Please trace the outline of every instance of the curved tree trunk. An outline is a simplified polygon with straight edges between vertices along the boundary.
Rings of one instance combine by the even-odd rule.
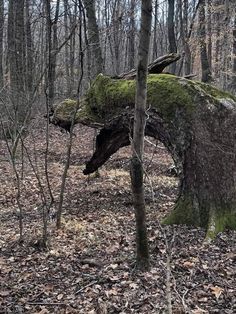
[[[180,184],[179,195],[174,209],[165,220],[165,224],[184,224],[205,227],[207,231],[207,237],[212,238],[219,232],[227,228],[236,229],[236,146],[235,142],[236,134],[236,99],[231,95],[218,90],[204,83],[196,82],[166,74],[149,75],[148,82],[148,106],[150,106],[145,132],[146,135],[153,137],[163,142],[172,156],[180,173]],[[86,96],[77,117],[77,121],[93,126],[97,125],[102,126],[96,142],[96,150],[91,159],[86,165],[85,174],[91,173],[104,164],[112,154],[122,147],[130,144],[129,135],[133,122],[133,114],[135,91],[135,82],[131,80],[112,79],[108,77],[100,75],[91,87]],[[64,102],[56,108],[54,119],[57,123],[68,120],[70,116],[70,107]]]

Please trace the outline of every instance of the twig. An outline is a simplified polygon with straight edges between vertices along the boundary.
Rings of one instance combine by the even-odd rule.
[[[166,148],[153,143],[145,137],[144,140],[148,143],[157,148],[165,150]]]
[[[172,314],[172,301],[171,284],[171,273],[170,260],[170,256],[168,252],[167,252],[166,269],[166,289],[167,307],[167,312],[168,314]]]
[[[81,292],[85,289],[91,286],[92,286],[98,282],[99,281],[95,281],[91,282],[80,289],[75,292],[75,295],[79,294]]]
[[[68,304],[64,303],[54,303],[40,302],[27,302],[28,305],[37,305],[46,306],[44,305],[49,306],[57,306],[62,305],[64,306]]]

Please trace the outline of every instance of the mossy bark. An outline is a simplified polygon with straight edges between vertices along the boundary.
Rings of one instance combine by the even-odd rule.
[[[180,78],[171,75],[161,74],[159,75],[150,75],[148,79],[148,101],[147,120],[145,134],[162,141],[172,156],[180,173],[180,184],[179,195],[173,212],[165,219],[164,223],[173,224],[187,224],[206,228],[208,238],[213,237],[219,232],[227,228],[236,229],[236,122],[236,99],[231,95],[223,92],[209,85]],[[106,160],[120,148],[130,144],[129,140],[130,130],[132,130],[135,87],[135,82],[130,80],[117,80],[99,75],[82,102],[82,106],[77,116],[77,121],[85,124],[94,126],[99,125],[101,130],[97,137],[95,153],[87,164],[84,173],[88,174],[94,171],[106,162]],[[68,111],[64,103],[55,110],[54,119],[68,122]],[[66,113],[65,119],[61,119],[64,109]]]

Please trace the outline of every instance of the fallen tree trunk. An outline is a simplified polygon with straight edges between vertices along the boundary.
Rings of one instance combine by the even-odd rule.
[[[149,75],[148,82],[148,100],[147,121],[145,134],[161,141],[171,154],[180,173],[180,184],[179,195],[174,209],[170,215],[165,219],[164,224],[184,224],[205,227],[207,231],[207,237],[212,238],[219,232],[227,228],[236,229],[236,98],[209,85],[166,74],[158,75]],[[77,115],[77,121],[89,125],[101,127],[96,143],[96,150],[91,159],[86,165],[85,174],[92,173],[106,162],[110,156],[120,148],[130,144],[129,137],[132,128],[135,91],[135,81],[131,80],[112,79],[105,76],[99,75],[87,93],[81,104],[81,108]],[[53,121],[57,124],[70,122],[71,113],[74,105],[65,101],[56,108]]]

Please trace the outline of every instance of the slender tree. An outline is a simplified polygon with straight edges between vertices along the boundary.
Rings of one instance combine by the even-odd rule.
[[[26,85],[27,91],[30,95],[32,93],[33,89],[34,78],[33,74],[34,70],[33,53],[33,44],[31,27],[30,8],[30,0],[25,0],[25,27],[26,53]]]
[[[2,89],[4,85],[3,64],[3,44],[4,26],[4,1],[2,0],[0,0],[0,89]]]
[[[177,47],[175,35],[174,14],[175,16],[175,0],[168,0],[168,33],[169,51],[171,53],[176,53],[177,51]],[[171,73],[175,74],[176,69],[176,65],[174,62],[171,66]]]
[[[189,29],[188,7],[189,8],[188,4],[188,0],[183,0],[184,3],[183,8],[183,15],[184,33],[184,54],[185,52],[184,61],[184,73],[185,75],[189,75],[191,72],[191,61],[192,57],[191,56],[191,52],[190,48],[189,41],[191,35],[190,33],[190,37],[188,33]]]
[[[58,43],[58,36],[57,31],[59,15],[60,0],[57,0],[54,19],[52,19],[52,6],[50,0],[44,0],[45,2],[46,19],[47,29],[46,28],[47,36],[47,55],[48,59],[47,70],[47,80],[48,94],[49,106],[51,110],[52,108],[53,102],[55,94],[55,90],[56,70],[57,55]]]
[[[208,40],[207,49],[208,57],[209,67],[212,68],[212,0],[208,0],[207,5],[207,26]]]
[[[211,79],[211,71],[209,63],[207,54],[206,37],[206,27],[205,8],[205,4],[206,4],[205,0],[201,0],[200,2],[199,13],[199,34],[200,54],[201,59],[202,77],[202,81],[205,82],[209,82]]]
[[[24,24],[24,0],[14,1],[15,0],[10,0],[8,8],[8,55],[10,75],[10,91],[11,101],[13,105],[14,111],[14,116],[15,126],[19,123],[21,124],[25,117],[24,95],[25,85],[25,70],[24,66],[25,54],[25,47]]]
[[[132,148],[133,152],[131,163],[131,177],[136,223],[136,234],[137,256],[137,265],[142,269],[149,269],[149,257],[147,233],[146,222],[145,200],[144,197],[143,174],[143,160],[144,138],[146,119],[147,84],[147,75],[148,57],[150,41],[152,13],[152,0],[142,0],[141,17],[141,25],[139,46],[138,53],[138,60],[136,86],[135,108],[134,125]]]
[[[233,31],[233,48],[232,65],[232,77],[233,75],[232,81],[231,88],[235,93],[236,89],[236,9],[235,7],[235,12]]]
[[[129,68],[132,69],[134,68],[135,64],[135,8],[136,0],[131,0],[130,9],[130,24],[129,41]]]
[[[154,17],[155,18],[154,23],[154,28],[153,41],[153,45],[152,58],[153,60],[157,58],[157,32],[158,16],[158,0],[155,0],[155,8],[154,6],[155,10]]]
[[[104,71],[104,66],[101,47],[100,44],[99,32],[95,11],[95,1],[93,0],[83,0],[84,5],[86,10],[88,38],[89,48],[93,57],[94,64],[94,68],[93,75],[95,76],[99,73],[103,73]]]

